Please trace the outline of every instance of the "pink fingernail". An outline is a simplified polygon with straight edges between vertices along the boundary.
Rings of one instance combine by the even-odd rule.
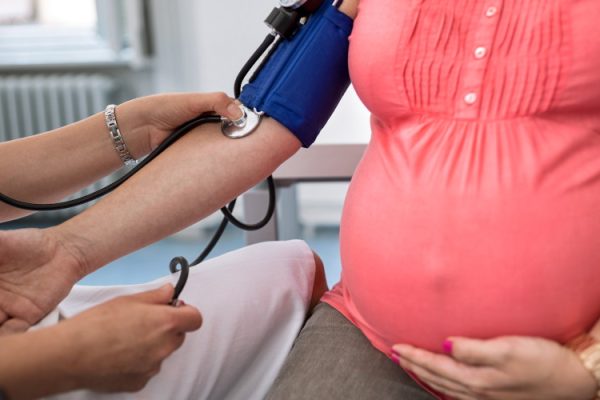
[[[445,354],[452,354],[453,346],[453,342],[450,340],[448,339],[444,340],[442,347]]]
[[[399,365],[400,364],[400,360],[398,355],[396,353],[392,353],[390,357],[391,359],[394,363]]]

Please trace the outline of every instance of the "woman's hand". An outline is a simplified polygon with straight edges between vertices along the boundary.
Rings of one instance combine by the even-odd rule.
[[[52,230],[30,229],[23,229],[10,231],[0,231],[0,335],[25,330],[31,325],[37,322],[53,309],[69,292],[73,286],[84,274],[84,269],[81,263],[83,259],[71,245],[69,241],[54,234]]]
[[[406,345],[397,345],[393,347],[393,358],[397,359],[402,367],[414,373],[429,386],[455,399],[505,399],[550,400],[554,399],[575,400],[588,400],[593,399],[597,390],[595,380],[572,351],[555,342],[539,338],[523,337],[502,337],[489,340],[478,340],[462,338],[451,338],[444,343],[444,349],[449,355],[436,354]]]
[[[75,240],[65,237],[55,229],[23,229],[10,231],[0,231],[0,335],[26,331],[32,325],[36,323],[51,311],[68,295],[74,284],[86,274],[87,267],[80,249],[74,246]]]
[[[165,285],[158,289],[133,295],[120,297],[95,307],[57,325],[62,331],[62,338],[70,347],[69,369],[79,387],[102,392],[127,391],[136,391],[142,389],[153,375],[159,372],[162,361],[182,345],[185,337],[185,333],[199,329],[202,323],[202,317],[197,309],[188,305],[177,307],[167,305],[173,296],[173,285]]]
[[[159,372],[162,362],[183,344],[185,333],[199,329],[202,322],[201,314],[195,308],[188,306],[174,307],[167,305],[173,295],[173,286],[166,285],[158,289],[129,296],[118,297],[50,327],[0,338],[0,385],[11,399],[31,399],[81,389],[87,389],[101,392],[134,391],[142,389],[151,378]]]
[[[225,93],[176,93],[174,94],[162,94],[143,97],[131,100],[117,106],[116,112],[118,124],[125,141],[133,157],[137,159],[145,155],[155,148],[171,133],[180,125],[204,113],[213,112],[230,119],[239,119],[243,114],[232,98],[228,97]]]

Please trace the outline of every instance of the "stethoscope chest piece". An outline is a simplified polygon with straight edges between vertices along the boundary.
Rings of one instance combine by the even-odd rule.
[[[246,137],[256,129],[260,123],[262,117],[262,113],[252,110],[242,105],[240,107],[244,115],[240,119],[233,121],[223,117],[221,129],[224,135],[230,138],[235,139]]]

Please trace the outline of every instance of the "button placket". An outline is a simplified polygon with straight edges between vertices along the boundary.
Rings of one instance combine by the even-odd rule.
[[[469,40],[473,47],[470,56],[463,65],[463,72],[461,90],[458,100],[456,111],[457,117],[469,119],[477,118],[481,110],[482,89],[484,76],[499,20],[498,10],[501,5],[501,0],[491,0],[483,9],[483,13],[478,15],[478,20],[474,27],[474,33]]]

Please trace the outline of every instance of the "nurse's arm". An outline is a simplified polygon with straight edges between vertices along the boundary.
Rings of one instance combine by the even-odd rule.
[[[45,133],[0,143],[0,192],[19,200],[37,203],[49,203],[58,201],[122,167],[123,163],[115,150],[115,146],[106,126],[103,113],[98,113],[83,120]],[[202,113],[214,111],[230,118],[239,118],[239,111],[231,99],[223,93],[181,93],[179,94],[161,94],[133,99],[118,106],[116,111],[121,133],[133,158],[141,158],[152,150],[178,126]],[[31,213],[0,203],[0,222],[21,217]],[[233,111],[227,107],[233,105]]]

